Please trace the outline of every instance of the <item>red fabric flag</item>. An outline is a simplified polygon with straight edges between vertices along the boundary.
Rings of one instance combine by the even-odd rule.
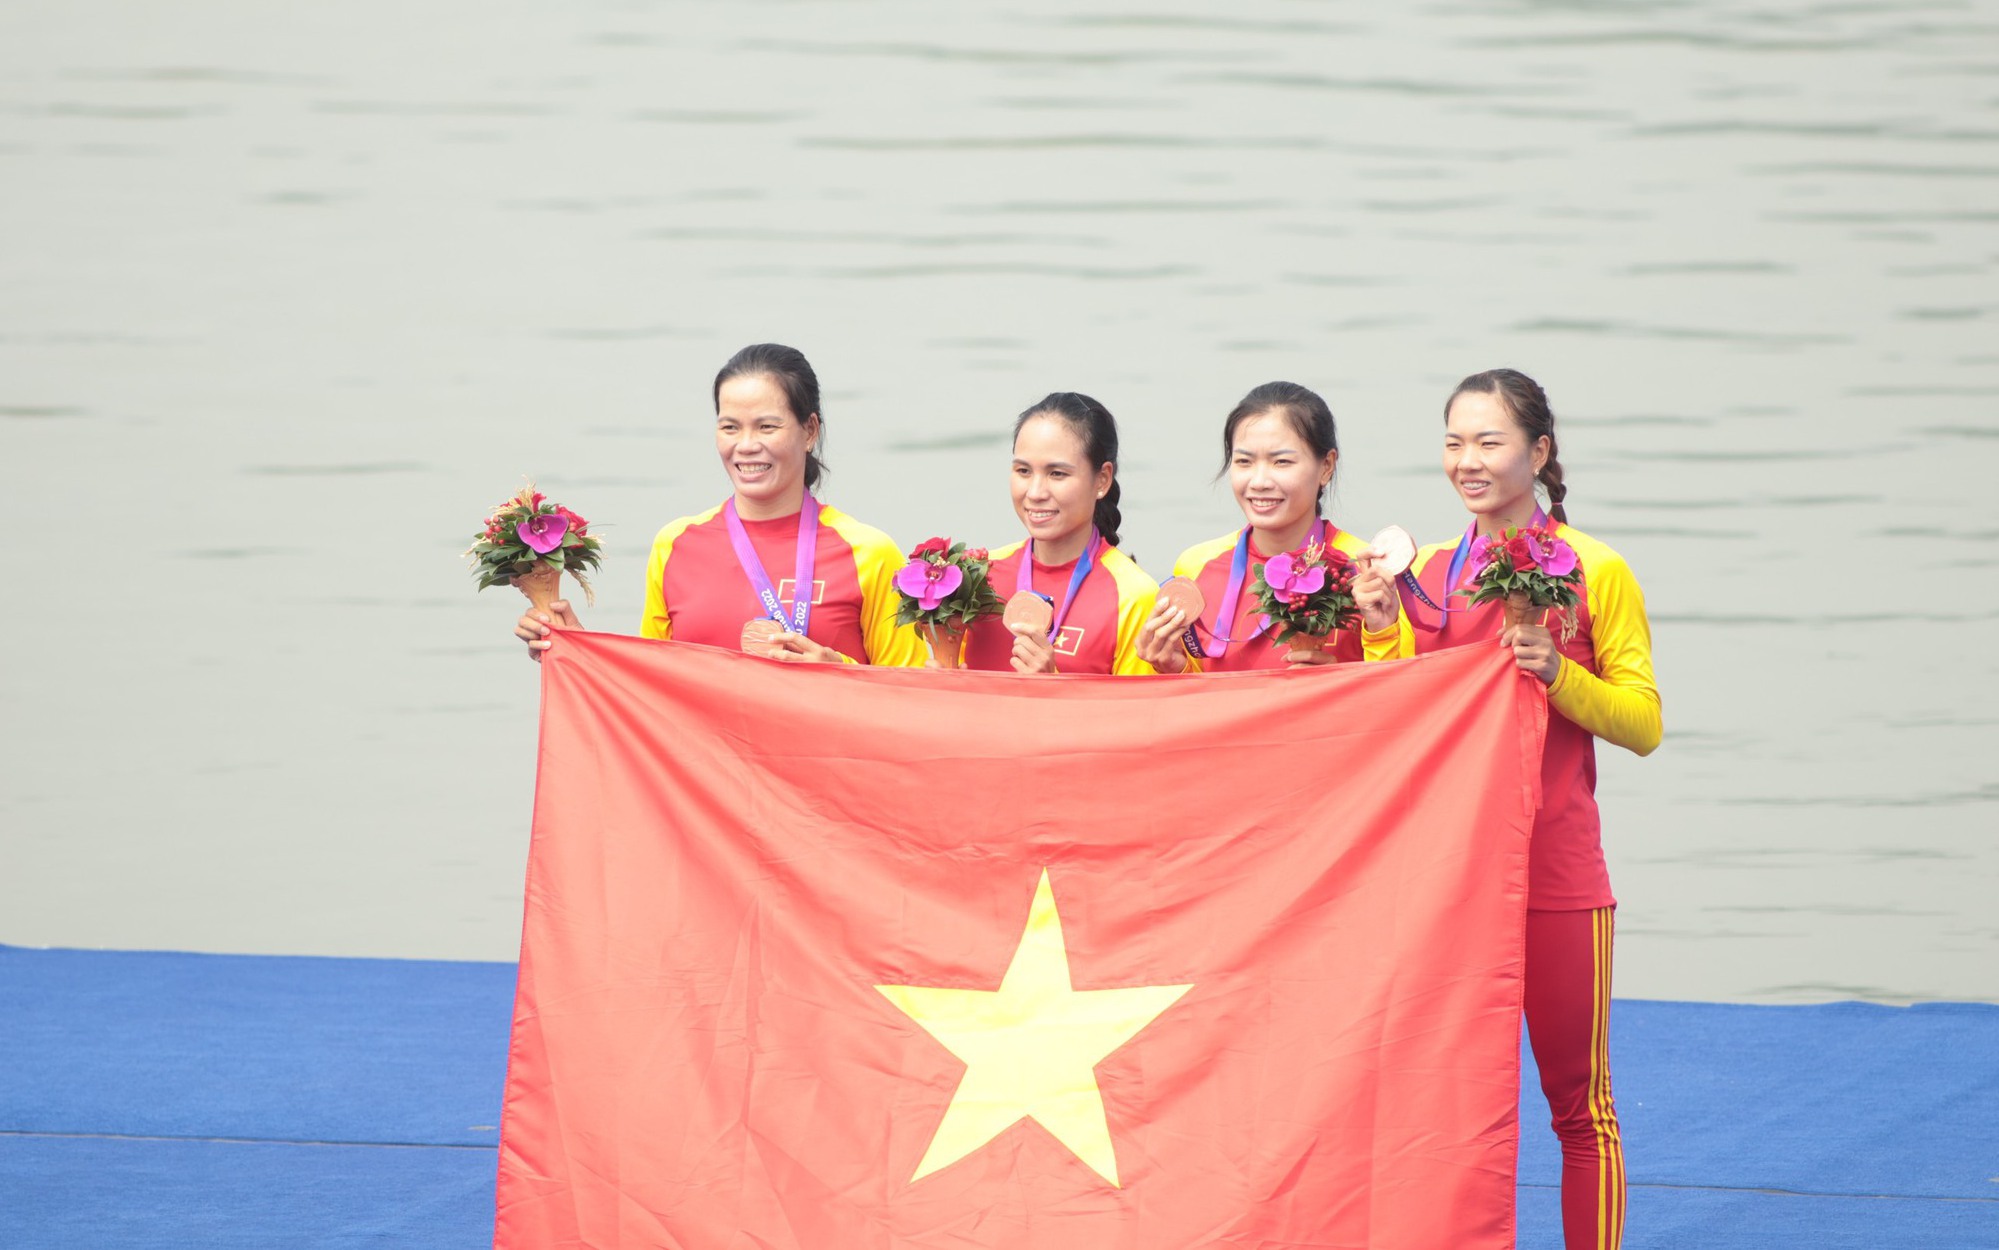
[[[1546,699],[1500,648],[1474,647],[1392,664],[1189,678],[1066,678],[782,664],[703,647],[567,632],[547,660],[525,928],[500,1150],[496,1246],[805,1250],[946,1247],[1484,1250],[1513,1245],[1516,1084],[1526,866]]]

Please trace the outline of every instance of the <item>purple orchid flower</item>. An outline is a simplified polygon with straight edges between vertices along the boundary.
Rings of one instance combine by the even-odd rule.
[[[519,539],[538,554],[547,554],[560,546],[568,529],[569,523],[566,517],[558,513],[536,515],[516,525],[515,530]]]
[[[1266,585],[1275,592],[1307,595],[1319,592],[1326,583],[1326,568],[1322,565],[1301,568],[1295,554],[1287,552],[1271,559],[1264,565],[1263,576]]]
[[[1503,549],[1503,544],[1493,537],[1482,537],[1474,544],[1467,570],[1467,576],[1476,579],[1492,561],[1496,550]]]
[[[943,600],[959,588],[964,578],[964,572],[955,565],[939,564],[923,559],[909,561],[896,575],[895,584],[901,592],[916,600],[923,611],[934,611]]]
[[[1563,577],[1573,572],[1577,564],[1577,557],[1574,551],[1564,540],[1551,536],[1544,539],[1528,536],[1528,546],[1537,567],[1545,574],[1555,577]]]

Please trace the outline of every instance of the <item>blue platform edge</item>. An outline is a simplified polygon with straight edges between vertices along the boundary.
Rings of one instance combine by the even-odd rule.
[[[14,1250],[62,1247],[483,1246],[490,1244],[497,1128],[516,966],[496,963],[0,948],[0,1241]],[[1617,999],[1613,1005],[1612,1063],[1632,1190],[1626,1247],[1793,1246],[1999,1250],[1999,1005],[1977,1004],[1758,1006]],[[1522,1090],[1521,1247],[1559,1246],[1558,1157],[1530,1066]]]

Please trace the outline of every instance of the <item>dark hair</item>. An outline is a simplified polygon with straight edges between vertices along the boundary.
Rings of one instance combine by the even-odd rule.
[[[770,378],[784,394],[793,416],[802,425],[810,418],[818,418],[817,446],[807,450],[804,486],[808,491],[815,490],[828,470],[817,449],[825,443],[825,421],[820,409],[819,381],[806,358],[798,349],[778,344],[764,343],[747,346],[733,355],[716,376],[713,389],[715,406],[719,413],[719,391],[727,381],[740,376],[761,376]]]
[[[1305,441],[1315,460],[1322,461],[1327,455],[1338,451],[1336,423],[1328,405],[1316,392],[1292,382],[1274,381],[1254,387],[1231,411],[1224,425],[1222,473],[1227,472],[1233,456],[1235,432],[1244,421],[1274,411],[1281,411],[1294,432]],[[1315,515],[1323,511],[1324,489],[1322,485],[1315,506]]]
[[[1558,459],[1552,411],[1544,389],[1531,378],[1517,370],[1502,368],[1472,374],[1460,382],[1445,405],[1444,414],[1447,422],[1451,406],[1459,395],[1473,393],[1496,395],[1508,414],[1527,436],[1530,448],[1540,437],[1546,437],[1549,443],[1547,459],[1536,480],[1546,488],[1550,503],[1549,514],[1555,522],[1566,523],[1564,473]]]
[[[1107,492],[1094,504],[1093,523],[1108,545],[1117,546],[1121,519],[1119,504],[1121,493],[1115,471],[1119,447],[1117,427],[1113,416],[1100,402],[1089,396],[1073,392],[1053,392],[1020,414],[1015,421],[1013,433],[1016,440],[1022,427],[1032,417],[1045,415],[1062,419],[1080,438],[1092,475],[1108,462],[1114,471]]]

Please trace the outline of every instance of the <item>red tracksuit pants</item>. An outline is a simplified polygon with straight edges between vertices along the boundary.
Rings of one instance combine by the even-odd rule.
[[[1562,1154],[1561,1197],[1565,1250],[1616,1250],[1621,1244],[1626,1202],[1624,1161],[1612,1094],[1608,1047],[1614,908],[1575,911],[1531,911],[1527,912],[1524,1008],[1529,1040]]]

